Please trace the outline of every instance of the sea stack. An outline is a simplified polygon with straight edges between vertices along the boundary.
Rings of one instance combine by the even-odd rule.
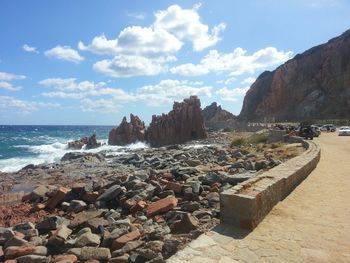
[[[126,121],[128,120],[124,117],[121,123],[117,128],[113,128],[109,133],[109,137],[108,142],[109,145],[125,145],[136,142],[137,141],[144,141],[145,133],[145,126],[143,121],[141,121],[139,117],[135,115],[131,114],[130,115],[130,123]]]
[[[202,112],[200,100],[197,96],[191,96],[190,98],[186,99],[182,102],[174,102],[173,106],[173,110],[166,114],[159,116],[153,115],[151,124],[146,131],[144,123],[138,117],[131,114],[130,117],[130,123],[127,122],[126,117],[124,117],[120,125],[110,131],[108,143],[111,145],[124,145],[136,142],[137,141],[144,141],[148,143],[152,146],[158,147],[163,145],[178,144],[191,140],[207,138]]]
[[[207,138],[207,135],[201,109],[201,104],[199,98],[196,96],[191,96],[190,98],[186,99],[182,102],[174,102],[173,106],[173,110],[166,114],[159,116],[152,115],[152,121],[146,133],[146,141],[155,147],[172,144],[179,144],[190,140]]]

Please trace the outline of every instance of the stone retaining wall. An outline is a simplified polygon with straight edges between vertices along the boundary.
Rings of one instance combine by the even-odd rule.
[[[320,157],[320,147],[312,141],[306,141],[299,137],[289,137],[288,141],[302,143],[306,151],[302,154],[262,174],[241,183],[221,193],[220,199],[221,205],[221,222],[234,225],[244,229],[253,230],[271,210],[277,203],[285,198],[305,179],[318,164]]]

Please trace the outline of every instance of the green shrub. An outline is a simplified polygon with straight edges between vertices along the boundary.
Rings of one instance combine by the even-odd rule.
[[[268,134],[264,133],[256,133],[247,138],[248,143],[256,144],[261,143],[266,143],[268,139]]]
[[[246,143],[246,142],[245,138],[241,137],[239,137],[234,139],[233,139],[231,143],[231,147],[240,146]]]

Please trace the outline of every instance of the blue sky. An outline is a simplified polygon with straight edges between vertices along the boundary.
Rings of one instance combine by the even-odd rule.
[[[287,60],[313,46],[323,43],[350,28],[350,1],[344,0],[328,1],[324,0],[256,1],[251,0],[245,1],[228,0],[218,1],[116,1],[104,0],[94,1],[38,0],[34,1],[0,0],[0,124],[118,124],[124,115],[137,114],[148,124],[152,115],[170,111],[174,100],[181,100],[191,94],[198,94],[204,107],[215,100],[226,109],[236,114],[240,111],[244,94],[256,77],[265,70],[271,70]]]

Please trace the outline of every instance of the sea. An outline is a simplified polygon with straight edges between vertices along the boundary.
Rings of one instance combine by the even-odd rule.
[[[67,145],[69,141],[77,140],[83,137],[90,136],[96,133],[97,141],[103,144],[100,148],[85,150],[87,149],[75,150],[77,152],[90,152],[95,153],[103,151],[113,155],[123,154],[128,150],[146,148],[149,146],[140,142],[125,146],[111,146],[107,144],[109,131],[114,127],[110,126],[60,126],[14,125],[0,125],[0,172],[14,172],[19,170],[27,165],[32,164],[37,165],[58,162],[65,153],[73,151],[68,149]]]

